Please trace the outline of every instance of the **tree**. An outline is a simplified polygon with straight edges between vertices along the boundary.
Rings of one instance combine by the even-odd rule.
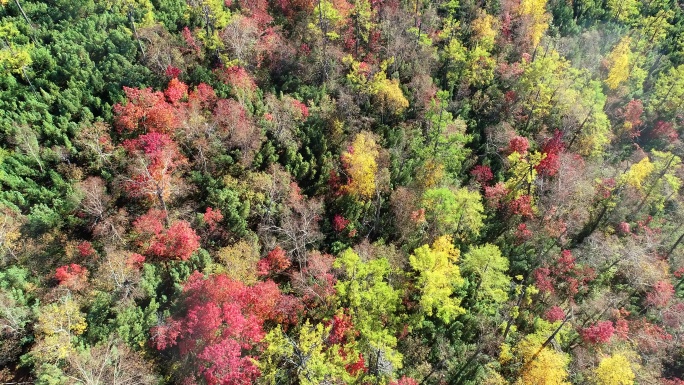
[[[545,32],[548,28],[548,24],[550,17],[546,10],[546,0],[522,0],[518,8],[519,16],[523,19],[527,30],[526,36],[528,36],[531,43],[532,47],[536,48]]]
[[[350,373],[353,365],[359,357],[359,353],[354,350],[353,346],[348,346],[334,339],[335,322],[325,327],[322,323],[313,326],[308,321],[301,326],[298,334],[294,338],[285,334],[280,326],[276,327],[265,337],[264,341],[268,346],[260,358],[259,365],[262,375],[260,383],[272,385],[287,382],[293,383],[293,377],[297,379],[299,384],[306,385],[314,385],[339,382],[350,383],[355,381],[365,373],[361,369],[355,373]]]
[[[247,286],[224,275],[213,275],[206,278],[199,272],[194,272],[183,287],[182,307],[183,312],[174,317],[168,318],[165,323],[154,328],[151,332],[154,346],[159,350],[165,350],[176,346],[181,363],[188,368],[186,380],[198,381],[202,379],[209,384],[253,384],[259,376],[260,372],[255,360],[260,350],[260,343],[265,336],[264,324],[268,319],[280,323],[292,309],[285,306],[284,297],[272,281],[260,282],[253,286]]]
[[[113,108],[115,115],[115,126],[120,132],[131,133],[159,133],[168,134],[172,133],[180,126],[179,111],[170,101],[174,99],[168,99],[164,92],[159,91],[153,92],[151,88],[139,89],[123,87],[128,101],[124,104],[116,104]],[[178,94],[173,90],[174,85],[185,86],[176,79],[172,79],[167,94],[175,98],[179,99]]]
[[[199,242],[200,238],[186,221],[176,221],[166,226],[167,221],[166,213],[159,210],[151,209],[149,212],[135,220],[133,224],[133,228],[138,236],[137,242],[142,246],[143,253],[150,257],[164,261],[173,260],[188,260],[191,256],[200,246]]]
[[[641,2],[638,0],[608,0],[607,3],[608,13],[614,18],[622,22],[626,23],[630,23],[634,21],[640,14],[640,10]]]
[[[157,384],[158,380],[149,362],[145,361],[141,354],[133,351],[125,345],[112,339],[96,346],[73,353],[67,359],[67,363],[64,373],[68,378],[78,384],[91,385],[107,384],[130,385],[150,385]]]
[[[401,302],[400,291],[395,289],[386,281],[390,271],[389,261],[383,257],[365,262],[350,248],[341,253],[335,261],[333,267],[340,269],[341,274],[335,286],[338,307],[347,309],[353,323],[359,332],[359,349],[369,363],[369,375],[385,378],[391,376],[393,372],[401,367],[401,354],[396,350],[397,340],[395,336],[399,325],[398,320]]]
[[[629,77],[632,66],[631,61],[631,57],[632,53],[630,48],[631,42],[631,38],[627,36],[621,39],[620,41],[606,58],[608,70],[608,75],[605,82],[608,87],[613,90],[626,81]]]
[[[356,135],[348,150],[342,153],[341,157],[345,170],[348,174],[348,182],[345,188],[349,193],[358,196],[362,199],[369,199],[373,197],[377,188],[376,175],[378,169],[377,160],[379,153],[379,148],[372,134],[366,132],[362,132]]]
[[[533,384],[556,385],[569,385],[567,367],[569,360],[568,355],[549,346],[550,340],[555,339],[558,333],[563,334],[563,324],[559,322],[552,324],[546,323],[543,321],[538,321],[537,330],[533,333],[526,336],[514,347],[513,352],[517,361],[521,363],[518,380],[514,384],[521,385]]]
[[[635,375],[631,368],[631,364],[627,358],[622,353],[617,353],[610,356],[602,358],[598,366],[595,370],[595,374],[598,385],[630,385],[634,384]]]
[[[483,214],[484,208],[481,202],[481,195],[476,191],[470,191],[466,188],[454,189],[442,188],[428,189],[423,195],[421,204],[425,209],[425,217],[428,223],[430,236],[435,237],[451,233],[459,239],[465,240],[470,236],[476,236],[483,225]]]
[[[30,354],[40,362],[53,362],[67,358],[75,352],[74,347],[75,338],[85,332],[87,325],[84,315],[80,312],[79,305],[69,296],[61,298],[58,302],[45,305],[39,309],[37,322],[35,326],[37,342],[33,347]]]
[[[671,119],[682,112],[682,108],[684,105],[684,65],[670,68],[667,72],[661,73],[656,82],[654,90],[650,97],[647,109],[651,114],[656,114],[665,119]]]
[[[424,245],[414,251],[414,254],[409,257],[410,266],[418,273],[416,282],[421,294],[420,305],[424,313],[429,316],[434,315],[448,324],[457,316],[466,312],[460,305],[460,298],[451,298],[455,290],[464,283],[457,264],[460,253],[455,247],[450,236],[444,235],[435,240],[432,246]]]
[[[124,183],[126,190],[134,197],[143,197],[151,201],[156,201],[162,210],[167,211],[167,200],[178,192],[181,180],[175,171],[187,162],[186,158],[181,154],[175,142],[166,134],[152,132],[135,138],[124,141],[123,146],[131,157],[128,170],[130,176]]]
[[[478,296],[481,295],[497,303],[505,302],[508,298],[508,292],[510,288],[510,278],[504,273],[508,270],[509,264],[508,259],[503,256],[497,246],[490,244],[483,245],[471,248],[464,256],[461,265],[463,273],[468,273],[473,274],[479,279],[476,290]]]

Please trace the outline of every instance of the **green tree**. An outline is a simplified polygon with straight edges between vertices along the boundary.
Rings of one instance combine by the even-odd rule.
[[[458,239],[465,240],[472,236],[477,236],[483,225],[484,214],[483,214],[484,208],[481,201],[481,195],[476,191],[471,191],[466,188],[454,189],[443,187],[427,190],[423,195],[421,204],[425,209],[425,217],[427,221],[429,230],[429,236],[434,237],[452,233]]]
[[[478,280],[476,291],[478,297],[482,296],[487,299],[497,303],[503,303],[508,299],[508,295],[511,279],[504,273],[508,270],[509,264],[508,259],[502,256],[501,252],[497,246],[490,244],[486,244],[481,246],[477,246],[471,249],[464,255],[461,267],[463,272],[475,275]]]

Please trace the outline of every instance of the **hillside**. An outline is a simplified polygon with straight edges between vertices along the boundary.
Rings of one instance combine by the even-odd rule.
[[[667,0],[0,0],[0,384],[413,385],[622,385],[637,384],[684,385],[684,42],[684,5]]]

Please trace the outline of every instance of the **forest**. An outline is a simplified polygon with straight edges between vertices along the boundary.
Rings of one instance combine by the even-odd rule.
[[[0,0],[0,384],[179,385],[684,385],[684,3],[680,0]]]

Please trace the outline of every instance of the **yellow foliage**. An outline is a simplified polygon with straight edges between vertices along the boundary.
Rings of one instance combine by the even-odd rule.
[[[521,0],[519,9],[518,9],[520,16],[528,18],[530,21],[529,29],[532,45],[536,47],[539,43],[543,35],[548,28],[548,24],[550,17],[548,13],[546,13],[546,0]]]
[[[342,59],[344,63],[350,66],[350,71],[347,75],[347,79],[355,88],[364,93],[373,96],[380,105],[382,111],[388,111],[393,114],[400,114],[410,105],[400,88],[398,79],[388,79],[386,74],[387,66],[393,62],[393,59],[382,62],[378,71],[369,79],[369,76],[371,72],[368,64],[359,62],[353,59],[352,55],[348,55]]]
[[[629,78],[630,74],[631,48],[630,50],[631,38],[629,37],[623,37],[606,59],[608,63],[609,72],[605,82],[610,89],[616,89],[618,86]]]
[[[641,161],[631,166],[629,170],[621,177],[622,181],[637,189],[641,190],[643,183],[648,176],[653,172],[655,168],[654,164],[650,161],[648,157],[644,157]]]
[[[471,23],[475,38],[479,46],[488,51],[492,49],[494,45],[497,32],[495,25],[496,20],[493,16],[488,14],[481,9],[477,18]]]
[[[635,375],[631,368],[629,360],[623,354],[614,354],[613,356],[607,357],[602,359],[599,365],[595,370],[596,379],[598,385],[630,385],[634,384]]]
[[[399,86],[399,82],[396,78],[391,80],[387,79],[385,73],[381,72],[374,77],[371,87],[372,92],[379,102],[383,111],[386,110],[394,114],[400,114],[410,105]]]
[[[435,159],[431,159],[426,161],[421,168],[421,172],[417,174],[417,181],[418,185],[426,189],[430,189],[435,187],[439,185],[444,178],[445,174],[445,168],[443,164],[438,162]]]
[[[32,352],[35,357],[43,360],[50,361],[67,358],[74,350],[72,343],[73,337],[84,333],[87,327],[86,321],[83,315],[80,311],[78,304],[70,298],[65,298],[59,303],[53,303],[46,306],[41,309],[36,326],[38,342],[34,347]]]
[[[439,318],[448,323],[457,315],[465,313],[464,309],[460,307],[460,299],[452,297],[454,289],[463,284],[464,281],[460,274],[460,268],[456,265],[461,252],[454,246],[451,236],[445,235],[436,239],[432,246],[424,245],[415,250],[414,254],[409,257],[410,266],[419,273],[417,283],[421,291],[420,306],[427,315],[432,315],[434,310]]]
[[[366,199],[371,198],[374,194],[376,190],[376,175],[378,167],[377,163],[377,159],[379,155],[379,148],[372,134],[367,132],[362,132],[356,135],[351,145],[350,151],[343,152],[341,157],[348,175],[349,181],[346,187],[348,192]]]
[[[259,253],[258,246],[250,243],[244,240],[241,240],[233,245],[228,247],[224,247],[218,250],[217,257],[225,268],[226,274],[231,278],[242,282],[249,285],[255,283],[257,279],[257,264],[259,260]]]

